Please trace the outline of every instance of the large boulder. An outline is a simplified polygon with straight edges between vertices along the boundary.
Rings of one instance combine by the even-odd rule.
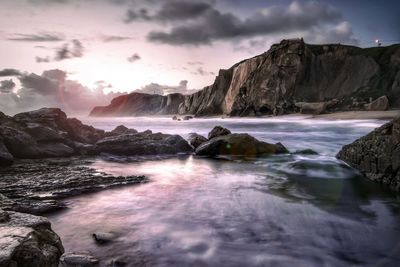
[[[192,147],[181,136],[158,133],[153,134],[151,131],[147,131],[137,134],[130,134],[108,137],[105,138],[96,143],[94,150],[94,154],[107,153],[118,155],[134,156],[139,155],[175,154],[180,153],[187,153],[192,151]]]
[[[231,134],[231,131],[228,129],[221,126],[215,126],[209,133],[208,135],[208,139],[212,139],[212,138],[226,135]]]
[[[378,98],[370,103],[365,105],[365,109],[369,111],[385,111],[389,109],[389,99],[386,97],[388,96],[382,96]]]
[[[227,155],[233,155],[249,157],[253,157],[271,154],[275,154],[288,153],[288,151],[281,143],[272,144],[260,141],[253,137],[247,134],[230,134],[226,135],[213,138],[199,146],[195,151],[196,155],[203,156],[209,156],[211,157]]]
[[[57,234],[52,231],[50,223],[46,218],[22,213],[12,212],[5,212],[0,210],[1,217],[0,224],[0,266],[5,267],[58,267],[60,257],[64,251],[61,241]]]
[[[190,133],[189,136],[189,142],[195,149],[205,142],[206,142],[209,140],[203,136],[200,135],[196,133]]]
[[[106,133],[105,136],[107,137],[112,136],[116,136],[124,134],[134,134],[138,133],[138,131],[134,129],[130,129],[123,125],[120,125],[115,128],[115,129],[111,131]]]
[[[312,114],[316,115],[321,114],[326,112],[327,107],[327,103],[325,102],[299,102],[294,105],[299,108],[300,108],[300,112],[303,114]]]
[[[396,119],[374,130],[374,131],[350,144],[343,147],[337,155],[337,157],[357,169],[368,178],[374,181],[389,185],[393,189],[400,192],[400,117]]]

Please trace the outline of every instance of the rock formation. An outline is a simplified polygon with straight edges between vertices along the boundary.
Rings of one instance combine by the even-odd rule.
[[[150,130],[139,134],[135,129],[129,129],[124,126],[119,126],[111,132],[106,132],[84,124],[75,118],[67,118],[66,114],[59,109],[55,108],[44,108],[39,110],[17,114],[13,117],[8,117],[3,114],[0,118],[0,165],[9,165],[13,163],[14,158],[29,159],[63,157],[67,157],[75,155],[96,155],[102,153],[106,153],[126,155],[174,154],[184,152],[191,152],[192,148],[182,137],[178,136],[161,134],[162,133],[152,134]]]
[[[400,117],[378,128],[369,134],[355,141],[354,143],[344,146],[341,151],[337,154],[337,158],[341,159],[357,169],[367,177],[372,180],[385,184],[389,186],[396,191],[400,191]]]
[[[198,116],[219,115],[245,116],[262,115],[276,115],[299,112],[298,102],[315,104],[307,105],[318,112],[341,110],[364,109],[364,104],[368,104],[370,98],[376,99],[382,96],[387,96],[389,106],[393,108],[400,108],[400,45],[394,45],[386,47],[361,48],[339,44],[321,45],[314,45],[306,44],[301,40],[284,40],[280,43],[273,45],[270,50],[256,57],[239,62],[227,70],[220,70],[213,84],[200,91],[188,96],[176,94],[164,96],[134,93],[115,98],[109,106],[103,107],[96,107],[91,111],[91,116],[128,116],[158,114],[189,114]],[[314,105],[319,102],[320,108]]]
[[[52,231],[50,223],[46,218],[32,215],[14,212],[6,212],[0,209],[0,266],[5,267],[25,266],[36,267],[57,267],[59,264],[59,259],[64,251],[61,241],[57,234]]]

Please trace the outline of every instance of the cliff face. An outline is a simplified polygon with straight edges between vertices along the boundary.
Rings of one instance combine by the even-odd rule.
[[[385,95],[389,98],[390,107],[400,107],[400,44],[387,47],[361,48],[336,44],[330,45],[309,45],[300,40],[286,40],[272,46],[270,50],[263,54],[241,62],[226,70],[221,70],[213,84],[190,96],[175,95],[167,96],[152,96],[134,93],[114,99],[108,107],[96,107],[90,115],[115,115],[180,114],[191,114],[199,116],[227,114],[225,115],[243,116],[290,113],[297,110],[295,103],[300,102],[325,102],[335,99],[337,109],[348,109],[361,108],[372,99]],[[170,105],[167,104],[168,96]]]

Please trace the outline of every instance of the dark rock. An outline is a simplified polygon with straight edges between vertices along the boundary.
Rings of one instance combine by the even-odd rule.
[[[112,242],[117,238],[117,235],[115,233],[107,232],[95,232],[97,233],[93,233],[93,237],[96,242],[100,244],[104,244]]]
[[[106,133],[106,137],[112,136],[116,136],[124,134],[134,134],[138,133],[138,131],[134,129],[130,129],[123,125],[120,125],[115,128],[115,129],[110,132]]]
[[[389,109],[389,99],[386,97],[388,96],[382,96],[378,98],[370,103],[365,105],[365,109],[369,111],[384,111]]]
[[[209,140],[203,136],[200,135],[196,133],[192,133],[190,134],[189,135],[189,141],[190,143],[195,149],[202,144],[207,141]]]
[[[148,181],[145,176],[115,176],[97,171],[87,166],[91,163],[79,158],[67,158],[69,159],[25,160],[21,160],[17,162],[12,166],[7,168],[0,168],[0,206],[5,210],[9,210],[37,214],[42,214],[61,209],[66,207],[66,203],[60,201],[59,199],[102,190],[113,187],[140,183]]]
[[[358,170],[371,180],[386,184],[396,191],[400,192],[400,137],[399,133],[400,125],[400,117],[396,119],[374,130],[374,131],[350,144],[343,147],[337,155],[337,158],[342,160]]]
[[[193,116],[192,116],[186,115],[188,116],[184,116],[183,119],[184,120],[188,120],[193,119]]]
[[[107,137],[96,143],[95,150],[97,154],[104,153],[108,153],[118,155],[132,156],[141,155],[175,154],[180,153],[188,153],[192,151],[191,146],[181,137],[177,135],[170,135],[158,133],[154,134],[146,131],[146,132],[135,134],[122,135],[113,137]]]
[[[177,116],[173,116],[172,119],[173,120],[178,120],[178,117]]]
[[[231,134],[231,131],[221,126],[216,126],[209,132],[208,137],[208,139],[212,139],[212,138],[226,135]]]
[[[9,216],[8,212],[1,209],[0,210],[0,224],[2,224],[8,222],[10,220],[10,216]]]
[[[199,146],[195,151],[196,155],[203,156],[208,156],[213,157],[221,155],[235,155],[249,157],[253,157],[265,155],[272,154],[288,153],[288,151],[283,145],[279,143],[275,144],[271,144],[257,140],[257,139],[247,134],[230,134],[226,135],[213,138]]]
[[[319,153],[311,149],[306,149],[302,150],[298,150],[292,154],[296,154],[311,155],[319,155]]]
[[[94,266],[98,265],[100,261],[96,258],[89,252],[85,251],[81,252],[66,253],[61,256],[60,263],[62,267],[87,267]]]
[[[0,266],[9,267],[21,266],[38,267],[58,267],[60,257],[64,251],[60,238],[52,231],[50,223],[46,218],[32,215],[14,212],[8,212],[9,219],[0,223],[0,246],[1,250],[0,255]]]

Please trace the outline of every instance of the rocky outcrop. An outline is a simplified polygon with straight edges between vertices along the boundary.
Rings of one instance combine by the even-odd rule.
[[[33,267],[57,267],[59,264],[59,259],[64,251],[61,241],[57,234],[52,231],[50,223],[46,218],[32,215],[14,212],[5,212],[0,209],[0,266],[5,267],[22,267],[26,266]]]
[[[221,126],[215,126],[209,133],[208,135],[208,139],[212,139],[212,138],[226,135],[231,134],[231,131],[228,129]]]
[[[362,109],[365,107],[359,103],[369,103],[369,98],[376,99],[383,95],[387,96],[390,107],[395,108],[400,108],[400,45],[394,45],[386,47],[361,48],[339,44],[321,45],[310,45],[299,39],[286,40],[274,45],[266,52],[256,57],[239,62],[229,69],[220,71],[213,84],[189,96],[171,95],[170,105],[165,109],[168,96],[147,95],[135,93],[114,99],[108,107],[95,107],[90,115],[97,116],[124,116],[158,114],[190,114],[198,116],[221,115],[244,116],[265,115],[278,115],[300,111],[295,104],[300,102],[315,104],[311,108],[312,113],[329,111]],[[334,99],[338,100],[335,106],[323,104]],[[354,98],[357,104],[353,106]],[[320,103],[318,108],[315,103]]]
[[[369,134],[357,140],[353,143],[345,146],[342,149],[337,155],[338,158],[344,161],[360,171],[363,174],[370,179],[387,185],[400,193],[400,117],[378,128]]]
[[[13,117],[9,117],[4,115],[0,117],[0,165],[11,165],[15,158],[24,159],[32,159],[62,157],[68,157],[78,155],[96,155],[102,153],[110,153],[120,155],[131,155],[172,154],[184,152],[191,152],[191,148],[189,144],[179,136],[164,135],[160,133],[152,134],[150,130],[139,134],[135,129],[128,129],[127,127],[120,125],[110,132],[106,132],[84,124],[76,118],[67,118],[66,114],[59,109],[51,108],[44,108],[39,110],[17,114]]]
[[[215,137],[206,142],[202,144],[195,150],[195,154],[201,156],[215,157],[218,156],[242,156],[250,158],[266,155],[288,153],[288,151],[281,143],[272,144],[260,141],[253,137],[247,134],[228,134],[217,137]]]
[[[131,116],[154,115],[176,114],[180,105],[184,102],[185,97],[180,94],[171,94],[166,96],[145,94],[143,93],[132,93],[127,95],[123,95],[113,99],[110,105],[105,107],[96,107],[91,111],[90,116]]]
[[[133,134],[127,134],[111,137],[107,137],[97,142],[93,150],[95,154],[105,153],[128,156],[143,155],[177,154],[178,153],[191,153],[192,149],[188,142],[178,135],[171,135],[159,133],[153,133],[149,131]]]
[[[191,146],[192,145],[195,149],[205,142],[209,140],[205,137],[196,133],[192,133],[190,134],[188,139]]]
[[[98,265],[100,261],[91,254],[90,252],[85,251],[83,252],[78,252],[66,253],[61,257],[60,262],[60,267],[87,267],[96,266]]]
[[[389,109],[389,100],[386,96],[382,96],[368,104],[365,105],[365,109],[369,111],[384,111]]]

